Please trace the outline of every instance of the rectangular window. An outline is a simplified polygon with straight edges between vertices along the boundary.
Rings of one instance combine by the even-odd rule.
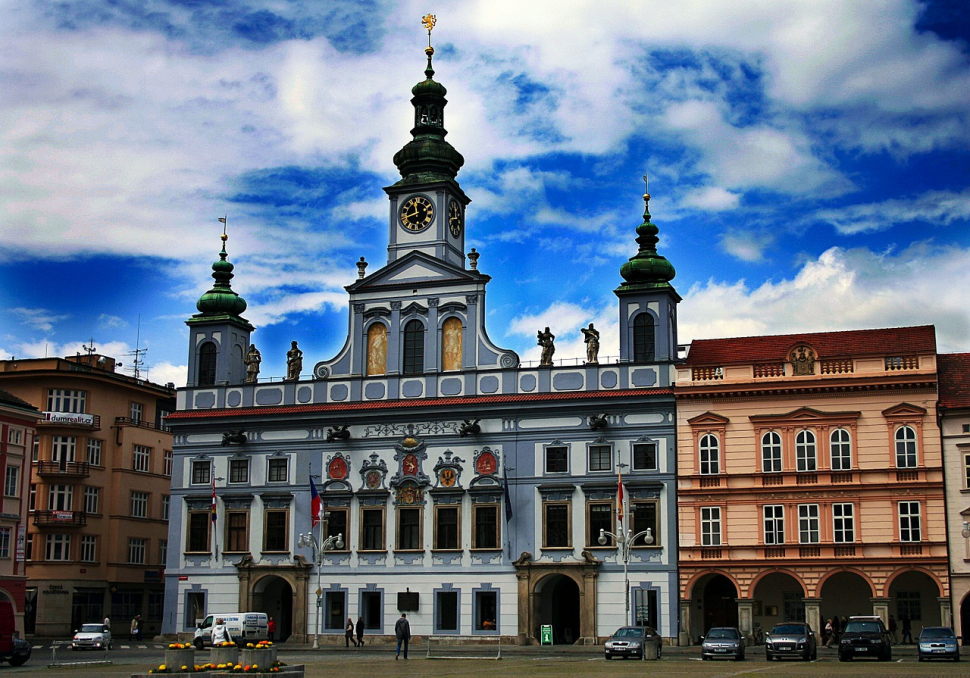
[[[851,438],[849,432],[844,429],[835,429],[830,435],[831,457],[831,466],[833,471],[847,471],[851,470]]]
[[[99,439],[90,438],[87,440],[86,453],[86,459],[89,464],[93,466],[102,466],[102,449],[103,441]]]
[[[209,511],[190,511],[188,515],[188,526],[187,535],[186,552],[198,553],[210,551],[209,538],[209,532],[211,520]]]
[[[173,470],[174,457],[173,450],[163,450],[163,475],[171,477]]]
[[[764,543],[767,545],[779,545],[785,543],[784,530],[784,507],[781,505],[766,505],[763,507],[764,525]]]
[[[897,620],[907,616],[913,621],[921,620],[921,604],[919,592],[908,592],[900,591],[896,593],[897,613]]]
[[[80,561],[90,563],[97,562],[97,537],[94,535],[82,535],[80,545]]]
[[[99,514],[100,487],[84,487],[84,500],[85,512],[89,514]]]
[[[835,543],[851,543],[855,541],[854,532],[854,505],[849,503],[832,504],[833,518],[833,537]]]
[[[150,472],[150,462],[151,448],[139,445],[133,445],[133,451],[134,457],[133,468],[135,471],[142,472]]]
[[[158,564],[163,567],[167,564],[167,556],[168,544],[167,540],[160,540],[159,547],[159,559]]]
[[[398,527],[397,532],[397,541],[396,550],[417,550],[421,548],[421,508],[399,508],[397,512]]]
[[[8,431],[8,443],[12,445],[21,445],[23,440],[23,429],[11,427]]]
[[[498,593],[494,591],[474,591],[474,630],[479,631],[497,631],[497,615]]]
[[[45,561],[66,561],[70,560],[70,549],[71,535],[67,534],[47,534],[46,539]]]
[[[700,509],[701,515],[701,542],[702,546],[717,546],[721,545],[721,511],[720,507],[703,507]]]
[[[324,594],[325,618],[325,628],[328,630],[342,630],[348,616],[345,611],[346,607],[346,594],[342,591],[328,591]]]
[[[499,539],[499,506],[494,504],[473,505],[473,527],[474,541],[472,545],[472,549],[497,549],[501,547]]]
[[[659,502],[654,500],[648,501],[633,501],[630,506],[631,529],[634,535],[649,529],[650,535],[653,540],[652,544],[647,544],[645,535],[637,537],[632,543],[632,547],[653,546],[659,546],[661,537],[659,531],[658,510]]]
[[[285,457],[281,458],[273,458],[269,459],[268,474],[268,482],[287,482],[288,478],[288,458]]]
[[[47,411],[63,413],[85,413],[86,395],[86,391],[62,389],[48,389]]]
[[[565,446],[549,446],[545,448],[545,473],[564,473],[568,472],[568,448]]]
[[[966,453],[963,458],[964,464],[964,489],[970,489],[970,453]]]
[[[35,434],[33,438],[32,447],[32,462],[39,462],[39,437]]]
[[[141,565],[145,564],[145,560],[147,540],[142,538],[129,538],[128,553],[128,564],[134,564]]]
[[[37,484],[30,484],[29,489],[28,510],[32,511],[36,510]]]
[[[434,615],[435,623],[435,632],[458,632],[458,591],[437,591],[435,594],[435,611]]]
[[[647,443],[634,443],[632,446],[633,471],[646,471],[658,469],[658,464],[657,443],[653,442]]]
[[[169,520],[170,516],[170,511],[171,497],[168,495],[163,495],[162,498],[162,516],[161,516],[163,520]]]
[[[460,548],[460,514],[458,506],[435,506],[435,525],[434,548],[438,550],[456,550]]]
[[[249,459],[229,459],[229,483],[249,483]]]
[[[147,619],[151,621],[161,621],[163,617],[164,605],[164,592],[154,591],[149,591],[147,598]]]
[[[612,471],[613,467],[612,460],[612,449],[610,445],[590,445],[588,450],[589,460],[589,469],[591,472],[602,471]]]
[[[920,505],[918,501],[905,501],[898,504],[899,516],[900,541],[905,542],[921,542]]]
[[[75,461],[77,438],[72,436],[52,436],[52,443],[51,460],[57,462],[65,463]]]
[[[336,541],[338,535],[344,540],[344,546],[342,550],[350,550],[349,513],[349,509],[345,508],[331,508],[325,510],[325,537],[334,537]],[[339,550],[335,548],[331,550]]]
[[[74,487],[71,485],[59,485],[50,485],[48,500],[48,509],[58,511],[73,511],[73,493]]]
[[[587,502],[587,526],[586,545],[593,548],[602,546],[609,547],[615,546],[613,538],[606,535],[607,543],[603,545],[599,544],[600,531],[615,532],[614,515],[614,506],[612,502]]]
[[[279,552],[288,551],[288,510],[266,510],[264,514],[264,540],[263,551],[275,551]]]
[[[141,607],[143,594],[141,590],[135,591],[118,591],[111,594],[111,610],[110,617],[115,619],[124,620],[130,619],[136,615],[142,612]]]
[[[819,529],[819,506],[816,504],[803,504],[798,506],[799,524],[799,543],[806,544],[816,544],[820,542]]]
[[[10,557],[11,527],[0,527],[0,559],[6,559]]]
[[[211,462],[208,460],[197,460],[192,462],[192,484],[209,484],[211,475]]]
[[[137,491],[132,491],[130,504],[131,510],[131,517],[136,518],[147,518],[148,510],[148,493]]]
[[[543,548],[564,548],[571,547],[570,511],[571,505],[567,502],[564,503],[543,503]]]
[[[361,508],[361,527],[360,550],[367,551],[382,551],[385,549],[384,542],[385,528],[384,530],[384,508]]]
[[[4,495],[8,497],[15,497],[19,496],[19,478],[20,466],[7,466],[5,476]]]
[[[377,630],[381,629],[383,622],[383,597],[381,591],[361,591],[360,596],[360,611],[363,618],[365,629],[372,630]]]
[[[130,417],[133,423],[141,423],[143,416],[143,404],[135,402],[131,402],[130,407]]]
[[[226,537],[224,550],[227,552],[245,552],[249,550],[248,527],[248,512],[244,511],[226,512]]]

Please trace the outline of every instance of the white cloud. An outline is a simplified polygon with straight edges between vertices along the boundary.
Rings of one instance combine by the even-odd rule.
[[[98,326],[101,328],[113,329],[114,328],[123,328],[128,326],[128,323],[123,319],[117,316],[102,313],[98,317]]]
[[[943,191],[931,191],[912,198],[888,200],[876,203],[852,205],[841,208],[820,210],[809,216],[809,220],[819,220],[831,224],[838,232],[848,235],[859,233],[888,230],[897,224],[917,221],[945,225],[970,219],[970,189],[966,189],[961,192]]]
[[[150,365],[147,374],[148,380],[158,384],[164,385],[168,383],[173,383],[177,387],[181,387],[185,386],[187,378],[187,365],[174,365],[168,362],[162,362]]]
[[[763,234],[737,230],[728,232],[722,235],[720,245],[723,250],[732,256],[742,261],[756,263],[764,260],[764,251],[775,242],[775,238],[769,234]]]
[[[679,338],[683,343],[694,339],[932,324],[936,325],[939,349],[944,352],[970,350],[970,313],[965,302],[965,288],[952,282],[963,279],[970,268],[970,249],[917,244],[899,253],[876,253],[866,249],[831,248],[814,260],[807,262],[793,279],[765,283],[752,290],[744,281],[722,282],[713,280],[693,286],[686,294],[679,310]]]
[[[18,307],[9,309],[9,312],[20,319],[20,323],[42,332],[49,332],[53,330],[55,323],[69,318],[67,314],[61,315],[53,313],[47,309],[39,308],[30,308]]]
[[[690,207],[713,212],[735,209],[740,203],[740,194],[731,192],[719,186],[705,186],[687,191],[681,202],[682,207]]]
[[[547,326],[556,337],[554,361],[564,361],[568,364],[585,362],[586,346],[580,328],[585,327],[591,322],[600,333],[600,359],[604,361],[619,356],[618,321],[614,300],[597,307],[558,301],[545,310],[516,316],[509,325],[506,335],[512,339],[519,337],[526,338],[515,346],[523,361],[539,361],[541,350],[535,342],[536,333]]]

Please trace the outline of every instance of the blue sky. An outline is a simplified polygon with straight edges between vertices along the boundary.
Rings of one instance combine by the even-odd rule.
[[[391,157],[410,137],[410,87],[424,76],[422,14],[435,12],[436,78],[448,88],[447,137],[467,160],[458,178],[470,198],[466,245],[481,251],[479,269],[490,275],[488,330],[495,342],[533,360],[535,329],[548,325],[557,333],[557,359],[584,355],[579,327],[593,320],[604,336],[601,355],[617,354],[615,296],[620,264],[635,253],[644,172],[649,172],[652,216],[661,231],[660,251],[677,266],[681,339],[935,323],[942,351],[970,351],[970,11],[963,1],[639,0],[390,2],[259,0],[0,0],[0,358],[74,354],[89,339],[102,351],[129,363],[139,325],[149,379],[185,383],[186,319],[207,286],[221,231],[216,218],[228,214],[235,289],[247,299],[265,376],[282,376],[289,340],[299,340],[307,366],[331,357],[343,344],[347,325],[345,285],[356,279],[356,259],[365,255],[372,272],[386,260],[388,209],[382,188],[398,178]]]

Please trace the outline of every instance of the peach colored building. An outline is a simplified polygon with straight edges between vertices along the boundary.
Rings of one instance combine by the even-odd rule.
[[[24,549],[29,580],[26,592],[27,614],[24,619],[25,633],[65,638],[80,624],[110,617],[115,637],[127,637],[130,621],[137,613],[143,617],[143,633],[149,637],[160,631],[163,609],[163,564],[166,558],[172,457],[172,434],[162,426],[162,418],[175,408],[174,389],[120,374],[113,359],[95,354],[66,358],[0,360],[0,387],[40,409],[42,417],[31,452],[32,469],[28,494],[29,522]]]
[[[680,538],[681,632],[695,639],[713,625],[738,625],[746,635],[784,620],[805,619],[818,631],[829,617],[865,614],[911,618],[914,637],[922,626],[950,622],[942,452],[937,418],[937,371],[934,327],[920,327],[695,341],[677,372],[678,496]]]
[[[30,473],[28,451],[32,448],[38,418],[41,416],[39,410],[23,400],[0,389],[0,472],[4,481],[0,512],[0,598],[12,603],[16,619],[16,628],[23,636],[26,599],[25,549],[27,522],[27,491]]]

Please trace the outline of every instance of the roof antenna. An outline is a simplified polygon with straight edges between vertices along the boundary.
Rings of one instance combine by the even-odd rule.
[[[130,366],[133,368],[133,375],[135,379],[140,379],[140,374],[141,368],[144,364],[144,360],[143,356],[148,352],[148,348],[140,349],[140,325],[141,315],[139,313],[136,337],[136,349],[133,351],[123,355],[134,357]]]

